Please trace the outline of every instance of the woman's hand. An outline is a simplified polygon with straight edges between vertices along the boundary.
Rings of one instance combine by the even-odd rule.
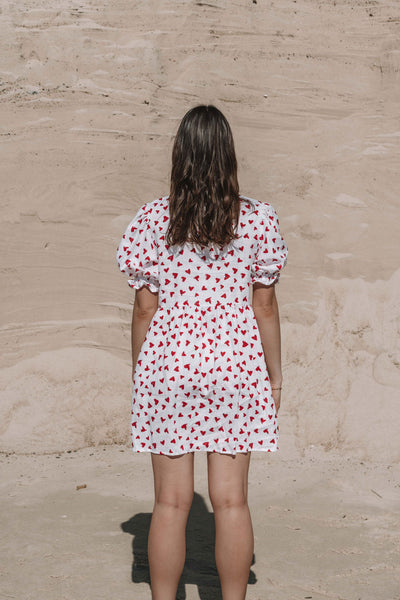
[[[281,390],[279,389],[272,389],[272,396],[274,400],[276,411],[277,415],[278,414],[280,406],[281,398]]]

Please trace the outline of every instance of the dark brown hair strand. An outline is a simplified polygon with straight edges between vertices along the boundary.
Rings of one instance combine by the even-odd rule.
[[[227,120],[221,112],[214,105],[201,105],[193,108],[186,113],[179,126],[173,145],[171,179],[169,202],[170,221],[166,235],[166,242],[172,246],[190,242],[204,246],[215,244],[223,247],[238,236],[234,229],[239,224],[240,206],[239,186],[237,176],[237,162],[231,129]]]

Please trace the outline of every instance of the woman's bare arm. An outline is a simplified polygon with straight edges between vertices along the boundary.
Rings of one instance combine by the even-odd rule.
[[[158,307],[158,300],[159,294],[151,291],[145,286],[144,286],[135,292],[135,298],[132,315],[131,336],[132,360],[132,380],[140,351],[152,319]]]
[[[281,354],[281,338],[279,312],[278,305],[275,293],[275,285],[267,286],[258,283],[254,283],[253,288],[252,306],[256,318],[267,367],[272,387],[281,387],[282,383]],[[274,399],[277,411],[280,405],[281,394],[280,390],[273,390],[272,394]]]

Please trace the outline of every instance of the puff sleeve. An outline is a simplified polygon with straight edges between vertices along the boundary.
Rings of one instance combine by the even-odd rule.
[[[288,251],[286,243],[280,233],[278,216],[271,204],[261,203],[261,219],[259,224],[258,237],[258,246],[255,259],[251,267],[250,276],[251,285],[257,282],[267,285],[279,282],[280,273],[286,264]]]
[[[117,263],[120,270],[129,276],[128,285],[132,288],[139,289],[143,286],[148,286],[151,292],[159,292],[158,250],[158,246],[154,230],[151,225],[149,214],[150,211],[147,203],[138,210],[135,216],[129,224],[121,240],[117,250]]]

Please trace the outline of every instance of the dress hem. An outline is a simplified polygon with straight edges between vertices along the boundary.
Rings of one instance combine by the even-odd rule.
[[[254,448],[246,450],[237,451],[236,453],[230,452],[224,452],[217,450],[210,450],[206,448],[198,448],[194,450],[185,450],[181,452],[177,453],[157,452],[153,449],[148,448],[138,449],[131,448],[132,453],[150,453],[172,457],[175,456],[180,456],[184,454],[199,452],[203,452],[224,454],[231,455],[235,456],[235,454],[246,454],[249,452],[256,452],[273,453],[279,451],[279,447],[275,448]]]

